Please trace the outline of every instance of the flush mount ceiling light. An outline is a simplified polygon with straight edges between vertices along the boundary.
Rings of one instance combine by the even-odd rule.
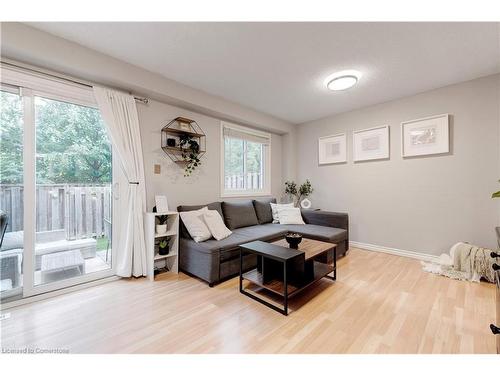
[[[353,70],[347,70],[345,71],[337,72],[327,77],[324,82],[325,87],[333,91],[340,91],[348,89],[354,86],[358,81],[361,77],[361,73],[357,71]]]

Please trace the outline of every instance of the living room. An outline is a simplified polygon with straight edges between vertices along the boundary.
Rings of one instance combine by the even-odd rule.
[[[60,22],[14,16],[1,22],[0,217],[1,353],[106,354],[498,354],[500,349],[499,262],[500,215],[498,210],[500,155],[500,23],[487,17],[452,20],[361,18],[337,20],[286,18],[276,22],[259,18],[195,19],[183,16],[178,20],[102,19],[98,22],[61,16]],[[483,359],[497,365],[497,356],[474,356],[469,363]],[[261,355],[255,363],[265,365]]]

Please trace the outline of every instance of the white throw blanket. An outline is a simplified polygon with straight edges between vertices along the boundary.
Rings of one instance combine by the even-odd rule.
[[[438,274],[455,279],[479,282],[482,277],[491,283],[495,282],[495,272],[492,267],[496,260],[490,256],[492,250],[471,245],[471,244],[460,242],[451,247],[449,254],[442,254],[439,258],[438,262],[421,262],[423,266],[423,270],[427,272]]]

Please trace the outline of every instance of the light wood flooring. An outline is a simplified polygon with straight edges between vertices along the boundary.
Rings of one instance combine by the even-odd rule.
[[[290,316],[286,317],[240,294],[236,277],[211,289],[204,283],[183,274],[160,276],[154,284],[144,279],[116,281],[12,309],[11,318],[1,321],[1,346],[5,348],[35,347],[69,349],[71,353],[495,353],[495,340],[488,327],[494,320],[495,308],[495,290],[493,284],[461,282],[423,272],[417,260],[355,249],[351,249],[346,257],[339,260],[338,280],[334,282],[324,279],[311,289],[292,300]]]

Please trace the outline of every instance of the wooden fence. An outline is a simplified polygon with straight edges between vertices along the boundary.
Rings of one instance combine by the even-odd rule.
[[[225,189],[235,190],[247,188],[248,189],[262,189],[262,179],[260,173],[247,173],[246,175],[242,174],[243,175],[237,175],[225,176]],[[246,186],[245,183],[245,178],[246,180]]]
[[[36,186],[36,232],[42,232],[60,230],[65,230],[67,240],[94,237],[101,237],[105,235],[110,235],[112,206],[111,195],[111,185],[49,184]],[[23,213],[24,209],[23,186],[19,185],[0,184],[0,208],[8,214],[7,232],[23,230]]]

